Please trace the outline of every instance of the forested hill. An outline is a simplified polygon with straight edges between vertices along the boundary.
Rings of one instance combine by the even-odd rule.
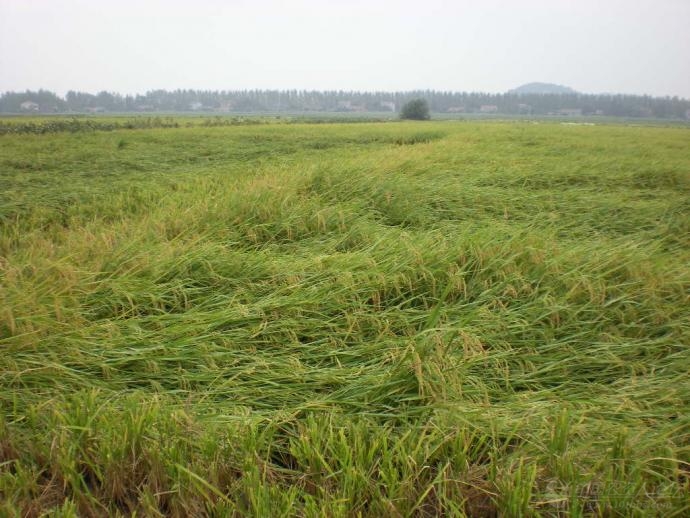
[[[71,91],[64,97],[46,90],[20,92],[8,92],[0,95],[0,113],[77,113],[100,112],[227,112],[232,113],[271,112],[396,112],[406,102],[414,98],[425,97],[434,113],[484,113],[575,116],[582,115],[597,115],[631,117],[673,118],[678,119],[690,118],[690,100],[680,98],[606,94],[602,95],[571,93],[550,94],[510,92],[502,94],[455,92],[425,90],[401,92],[312,91],[294,90],[251,90],[221,91],[199,90],[154,90],[141,95],[122,95],[105,91],[95,94]]]
[[[570,87],[549,83],[534,82],[532,83],[524,84],[510,91],[510,93],[527,94],[576,94],[577,92]]]

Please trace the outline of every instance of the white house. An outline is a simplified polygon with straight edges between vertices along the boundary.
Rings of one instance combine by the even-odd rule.
[[[498,112],[498,106],[496,105],[481,105],[480,110],[481,113],[494,113]]]
[[[30,101],[25,101],[20,104],[20,109],[23,111],[34,111],[34,112],[39,110],[39,106],[37,103]]]
[[[381,101],[379,105],[383,108],[394,112],[396,108],[395,103],[391,101]]]
[[[232,101],[223,101],[221,102],[220,102],[219,106],[216,111],[223,112],[231,112],[234,106],[234,102]]]

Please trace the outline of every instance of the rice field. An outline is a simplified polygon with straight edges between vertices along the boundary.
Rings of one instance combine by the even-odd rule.
[[[690,506],[690,128],[488,121],[285,124],[185,124],[165,125],[0,134],[0,515],[9,517],[192,516],[416,517],[437,516],[689,516]]]

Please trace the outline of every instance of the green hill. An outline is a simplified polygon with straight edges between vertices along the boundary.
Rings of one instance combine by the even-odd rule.
[[[509,91],[509,93],[528,94],[568,94],[579,93],[570,87],[549,83],[533,82],[531,83],[527,83]]]

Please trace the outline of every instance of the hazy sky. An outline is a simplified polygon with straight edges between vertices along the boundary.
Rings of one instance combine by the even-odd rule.
[[[690,0],[421,0],[280,1],[276,0],[0,0],[0,91],[46,88],[63,94],[70,89],[94,92],[104,90],[135,94],[158,88],[232,89],[273,88],[371,90],[439,89],[443,90],[502,92],[526,82],[540,81],[564,84],[583,92],[615,92],[690,97]]]

